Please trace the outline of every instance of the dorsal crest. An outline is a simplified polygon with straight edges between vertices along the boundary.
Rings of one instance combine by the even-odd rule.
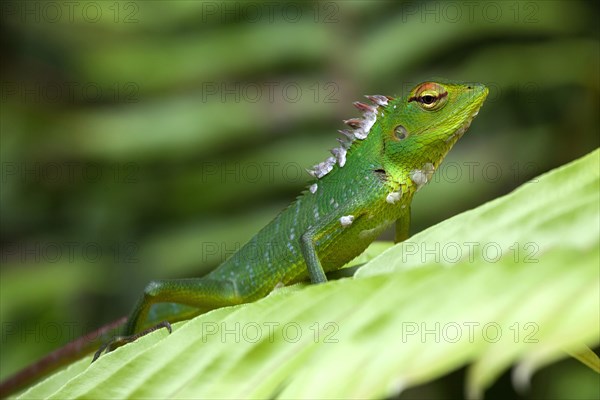
[[[370,131],[377,119],[379,108],[385,108],[393,98],[381,95],[366,95],[365,97],[371,101],[372,105],[363,103],[358,101],[353,103],[356,108],[363,112],[362,118],[353,118],[342,121],[352,129],[338,130],[342,137],[338,139],[340,146],[331,150],[332,156],[308,170],[309,174],[319,179],[328,174],[333,168],[336,163],[342,168],[346,162],[346,155],[353,142],[366,139]]]

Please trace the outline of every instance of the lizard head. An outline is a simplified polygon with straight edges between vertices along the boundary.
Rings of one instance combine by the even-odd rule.
[[[433,167],[435,169],[452,146],[466,130],[488,94],[488,89],[480,84],[463,84],[440,82],[426,82],[418,85],[405,96],[397,99],[380,95],[366,96],[374,105],[355,102],[355,106],[364,113],[362,118],[354,118],[343,121],[354,130],[343,130],[339,131],[345,138],[339,139],[341,146],[332,150],[332,156],[307,171],[318,180],[335,169],[342,169],[346,163],[346,154],[353,151],[355,155],[348,161],[371,166],[378,164],[382,165],[387,177],[402,177],[411,171],[424,171],[425,177]],[[370,157],[373,163],[364,163]]]
[[[488,89],[483,84],[464,84],[429,81],[419,84],[406,95],[390,102],[384,111],[387,118],[380,118],[384,157],[384,168],[393,174],[401,169],[434,170],[454,144],[465,132],[482,105],[488,93]]]

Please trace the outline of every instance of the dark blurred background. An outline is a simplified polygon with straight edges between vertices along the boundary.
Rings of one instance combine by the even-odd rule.
[[[504,194],[537,175],[584,155],[599,146],[600,59],[598,1],[458,1],[231,2],[163,1],[76,1],[72,2],[8,1],[1,2],[1,171],[0,316],[2,327],[1,378],[70,340],[128,312],[147,282],[152,279],[199,276],[216,266],[287,205],[310,181],[305,169],[328,156],[343,120],[359,114],[350,104],[368,94],[400,95],[422,80],[433,77],[482,82],[490,87],[490,96],[470,130],[456,146],[429,186],[418,193],[413,208],[413,233]],[[539,373],[528,396],[583,398],[599,390],[576,363],[566,360]],[[408,393],[413,397],[450,398],[463,395],[461,371]],[[490,391],[489,398],[515,396],[506,375]]]

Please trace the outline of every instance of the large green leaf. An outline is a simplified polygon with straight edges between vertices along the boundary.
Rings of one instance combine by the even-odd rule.
[[[251,304],[220,309],[176,325],[172,335],[158,331],[109,354],[90,366],[89,359],[82,360],[24,393],[23,397],[83,398],[166,397],[189,398],[381,398],[435,378],[470,363],[466,393],[476,398],[507,368],[516,363],[516,382],[526,382],[531,373],[542,365],[567,356],[566,351],[577,351],[580,345],[598,345],[600,332],[599,209],[599,150],[587,156],[528,183],[508,195],[450,219],[384,251],[365,265],[354,279],[343,279],[316,286],[295,286],[278,290],[264,299]]]

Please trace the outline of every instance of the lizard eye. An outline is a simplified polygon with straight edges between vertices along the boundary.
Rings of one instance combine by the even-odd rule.
[[[437,91],[433,90],[426,90],[418,95],[417,101],[423,109],[428,110],[433,110],[439,108],[442,102],[442,99],[445,99],[445,96],[441,96]]]
[[[427,95],[422,95],[420,99],[421,103],[425,105],[432,105],[437,99],[437,97],[432,94],[425,94]]]
[[[432,111],[440,109],[446,103],[447,97],[447,93],[442,86],[435,83],[424,83],[415,90],[415,94],[408,101],[414,101],[423,109],[427,111]]]
[[[394,135],[397,140],[403,140],[407,138],[408,137],[408,133],[405,127],[401,125],[399,125],[394,128]]]

